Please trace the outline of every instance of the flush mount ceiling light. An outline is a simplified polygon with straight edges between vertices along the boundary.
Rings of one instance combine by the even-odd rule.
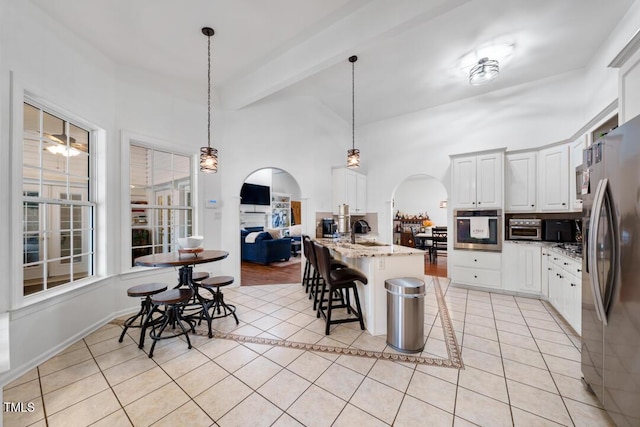
[[[208,116],[207,139],[208,146],[200,148],[200,171],[208,173],[216,173],[218,168],[218,150],[211,147],[211,38],[214,34],[214,30],[209,27],[204,27],[201,31],[207,37],[208,43]]]
[[[486,57],[480,59],[476,65],[470,70],[469,75],[469,83],[472,85],[481,85],[486,84],[498,77],[499,73],[499,63],[497,60],[493,60]]]
[[[358,168],[360,164],[360,150],[355,148],[355,62],[359,59],[355,55],[348,58],[352,66],[352,148],[348,150],[347,163],[347,168]]]

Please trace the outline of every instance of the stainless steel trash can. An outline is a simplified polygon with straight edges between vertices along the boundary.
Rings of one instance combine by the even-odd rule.
[[[411,353],[422,351],[425,343],[424,332],[424,309],[425,285],[422,280],[411,277],[387,279],[384,286],[387,291],[387,344],[397,351]]]

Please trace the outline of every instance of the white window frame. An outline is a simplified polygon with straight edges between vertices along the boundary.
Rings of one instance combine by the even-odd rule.
[[[104,217],[104,189],[99,180],[103,180],[105,174],[98,174],[98,165],[104,162],[104,143],[107,134],[103,129],[66,109],[26,89],[17,80],[12,72],[11,116],[11,175],[12,179],[11,190],[11,239],[9,261],[12,269],[9,273],[11,310],[15,310],[49,300],[60,295],[67,294],[77,289],[87,287],[104,279],[106,270],[104,240],[100,237],[105,234],[104,225],[97,220]],[[94,195],[92,244],[93,248],[92,265],[92,275],[72,282],[26,296],[24,295],[23,244],[23,169],[24,103],[26,102],[43,109],[52,114],[89,131],[90,160],[89,173],[89,191]]]
[[[122,197],[121,201],[122,211],[121,223],[123,232],[121,239],[123,248],[121,262],[121,273],[128,273],[142,271],[149,271],[148,267],[131,266],[132,236],[132,217],[131,212],[132,206],[130,192],[130,165],[131,159],[130,154],[131,144],[150,149],[184,156],[190,158],[191,174],[191,190],[192,234],[196,235],[199,228],[198,197],[197,155],[190,151],[185,150],[181,144],[123,130],[121,134],[122,182]],[[148,208],[158,207],[149,204]]]

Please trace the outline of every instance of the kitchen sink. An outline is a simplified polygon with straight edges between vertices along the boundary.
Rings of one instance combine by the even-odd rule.
[[[356,244],[364,246],[390,246],[389,244],[372,241],[366,241],[364,242],[357,242]]]

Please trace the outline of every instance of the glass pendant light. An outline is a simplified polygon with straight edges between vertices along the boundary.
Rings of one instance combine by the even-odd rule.
[[[492,60],[486,57],[480,59],[476,65],[470,70],[469,79],[469,83],[472,85],[481,85],[486,84],[498,77],[499,73],[499,62],[496,60]]]
[[[207,138],[208,146],[200,148],[200,171],[208,173],[216,173],[218,168],[218,150],[211,147],[211,38],[214,34],[214,30],[209,27],[202,28],[202,33],[208,38],[208,119]]]
[[[355,62],[359,59],[355,55],[348,58],[352,66],[352,148],[348,150],[347,163],[347,168],[358,168],[360,165],[360,150],[355,148]]]

